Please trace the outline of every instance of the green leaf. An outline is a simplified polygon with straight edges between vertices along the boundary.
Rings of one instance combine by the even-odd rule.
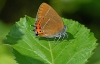
[[[12,28],[8,35],[7,34],[6,44],[10,44],[14,49],[13,52],[16,57],[17,62],[20,64],[83,64],[87,62],[87,59],[93,54],[92,50],[93,51],[97,44],[96,42],[96,38],[94,37],[93,33],[91,33],[89,29],[88,29],[83,25],[82,25],[75,21],[66,19],[63,18],[64,23],[68,28],[67,32],[68,36],[68,38],[65,37],[65,39],[57,41],[54,41],[54,39],[50,39],[39,37],[37,37],[35,36],[33,31],[31,31],[35,28],[30,25],[34,25],[35,21],[36,20],[27,16],[24,16],[26,17],[20,19],[20,21],[16,22],[16,23]]]
[[[11,27],[11,25],[3,23],[4,22],[0,20],[0,64],[17,64],[15,60],[13,59],[15,58],[12,53],[11,50],[12,52],[12,48],[8,45],[3,44],[3,40],[7,37],[6,36],[8,33]],[[0,1],[0,3],[1,3],[1,2]]]
[[[0,20],[0,30],[1,28],[0,33],[0,44],[2,44],[2,40],[5,38],[9,31],[11,27],[12,26],[4,23],[2,23],[4,22]]]
[[[14,61],[15,58],[11,51],[12,51],[12,48],[6,45],[0,44],[0,64],[17,64],[15,60]]]

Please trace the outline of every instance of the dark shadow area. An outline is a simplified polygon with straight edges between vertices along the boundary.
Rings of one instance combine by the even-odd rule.
[[[43,40],[50,41],[54,41],[54,38],[49,38],[43,37],[39,37],[39,40]]]
[[[14,59],[20,64],[46,64],[41,61],[37,59],[32,58],[21,54],[16,50],[13,50],[13,52],[16,58]]]
[[[68,35],[67,40],[70,40],[75,39],[73,35],[71,33],[67,32]]]
[[[62,40],[71,40],[74,39],[73,35],[71,33],[67,32],[67,35],[66,36],[62,36],[60,39],[59,38],[45,38],[45,37],[39,37],[39,40],[54,41],[54,40],[57,41],[58,40],[58,41],[62,41]],[[59,39],[59,40],[58,39]]]
[[[10,31],[6,37],[7,38],[2,41],[7,44],[12,44],[10,45],[15,44],[19,41],[17,40],[21,40],[23,35],[25,35],[19,30],[19,26],[16,24],[15,24]]]

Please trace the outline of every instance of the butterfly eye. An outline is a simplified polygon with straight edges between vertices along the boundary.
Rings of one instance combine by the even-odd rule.
[[[38,36],[38,33],[34,34],[37,36]]]

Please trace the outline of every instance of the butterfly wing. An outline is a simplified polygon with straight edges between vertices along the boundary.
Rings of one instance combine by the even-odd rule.
[[[48,37],[52,37],[58,33],[62,31],[62,28],[59,23],[58,23],[54,20],[50,18],[46,17],[43,19],[43,23],[42,21],[40,27],[41,25],[41,31],[43,32],[44,36]]]
[[[52,7],[45,3],[42,3],[39,8],[37,14],[36,18],[38,19],[42,17],[46,17],[51,18],[58,22],[62,25],[63,25],[63,22],[61,18],[57,13]]]
[[[40,18],[41,20],[42,18],[40,26],[42,31],[44,35],[39,35],[42,36],[47,37],[56,35],[58,33],[64,29],[64,25],[62,19],[61,18],[57,13],[52,7],[45,3],[42,3],[39,8],[37,14],[36,19],[37,17],[37,22]]]

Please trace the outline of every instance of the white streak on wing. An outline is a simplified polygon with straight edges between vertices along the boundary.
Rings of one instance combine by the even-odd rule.
[[[50,20],[50,17],[47,22],[46,22],[42,28],[43,30],[46,25]]]
[[[42,28],[43,30],[46,25],[50,20],[50,18],[49,18]],[[45,16],[48,14],[51,8],[49,8],[46,13]]]
[[[42,28],[43,30],[46,25],[50,20],[50,17],[48,20]],[[44,35],[47,36],[47,34]],[[44,34],[44,29],[43,32]]]
[[[47,22],[46,22],[42,28],[43,30],[46,25],[50,20],[50,17]],[[51,8],[49,8],[46,13],[45,16],[48,14]],[[41,31],[44,33],[44,30]],[[44,35],[47,36],[47,34]]]
[[[45,15],[46,16],[50,10],[52,8],[49,8]]]

